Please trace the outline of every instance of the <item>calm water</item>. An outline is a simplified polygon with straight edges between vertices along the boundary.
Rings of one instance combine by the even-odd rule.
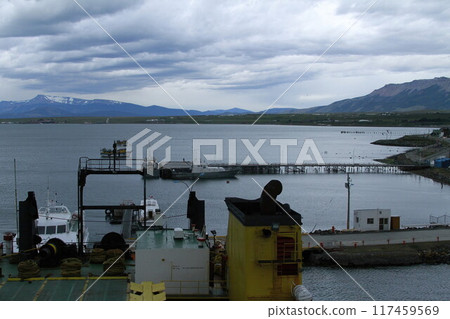
[[[372,141],[384,138],[396,138],[408,133],[426,133],[430,129],[398,128],[352,128],[330,127],[266,126],[226,125],[0,125],[0,232],[15,230],[13,159],[17,159],[18,200],[24,200],[28,191],[35,191],[39,206],[46,200],[48,184],[53,194],[57,192],[57,200],[75,211],[77,204],[77,176],[78,160],[81,155],[98,159],[100,148],[111,146],[114,139],[128,139],[146,127],[173,138],[170,142],[172,160],[192,159],[192,139],[223,139],[223,162],[228,162],[229,146],[236,144],[236,159],[239,164],[248,156],[253,159],[251,152],[244,145],[241,139],[247,139],[255,146],[259,139],[264,139],[258,152],[267,163],[280,162],[280,148],[269,143],[271,139],[289,139],[298,141],[298,146],[289,146],[287,157],[289,162],[294,162],[298,156],[304,140],[312,138],[325,163],[365,163],[403,151],[398,147],[385,147],[370,145]],[[214,229],[220,234],[226,234],[228,214],[224,201],[225,197],[257,198],[262,191],[252,178],[263,186],[272,178],[281,179],[284,189],[278,200],[291,204],[292,208],[303,215],[304,227],[308,232],[314,229],[345,228],[347,194],[344,184],[347,177],[343,174],[306,174],[302,175],[269,175],[241,176],[228,182],[224,180],[200,181],[193,186],[199,199],[206,199],[206,221],[209,230]],[[353,174],[351,208],[390,208],[393,214],[401,216],[401,225],[427,224],[430,215],[442,215],[449,212],[450,202],[450,187],[413,175],[387,175]],[[424,266],[354,270],[354,276],[376,299],[393,300],[429,299],[450,300],[448,265]],[[89,176],[85,192],[86,204],[117,204],[125,200],[140,201],[142,194],[142,178],[133,176],[119,177],[103,176]],[[319,300],[361,300],[367,297],[340,269],[305,269],[305,283]],[[166,208],[186,189],[186,185],[168,180],[149,180],[147,186],[147,193],[157,198],[162,209]],[[185,218],[178,216],[185,213],[187,194],[166,213],[168,226],[186,226]],[[106,232],[103,212],[88,212],[87,218],[90,233],[98,238]],[[208,154],[216,152],[213,147],[204,147],[201,152]],[[164,147],[156,153],[157,159],[164,156]]]

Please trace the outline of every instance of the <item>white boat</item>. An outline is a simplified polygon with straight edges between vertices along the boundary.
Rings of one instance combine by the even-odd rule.
[[[57,238],[68,244],[78,244],[78,213],[71,213],[66,206],[57,204],[55,201],[47,200],[47,205],[38,209],[38,213],[39,217],[36,221],[37,231],[42,240],[40,244],[45,244],[50,238]],[[86,225],[83,225],[83,243],[88,243],[89,234]]]
[[[203,165],[194,165],[192,166],[192,170],[193,178],[208,179],[232,178],[239,172],[239,168],[229,168],[209,166],[205,164],[201,164]]]
[[[144,223],[148,226],[162,226],[164,225],[164,221],[161,210],[160,209],[157,200],[151,196],[145,200],[145,211],[145,213],[143,209],[139,210],[139,221],[140,223]],[[141,200],[141,206],[143,206],[144,204],[144,200]]]

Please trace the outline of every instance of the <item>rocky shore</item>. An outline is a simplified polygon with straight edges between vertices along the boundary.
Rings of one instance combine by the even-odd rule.
[[[436,182],[443,184],[450,185],[450,169],[442,168],[438,168],[430,166],[430,161],[440,157],[450,157],[450,140],[447,135],[441,136],[437,133],[429,135],[414,135],[404,136],[398,139],[388,140],[379,140],[372,143],[378,145],[412,147],[414,148],[403,153],[386,158],[377,160],[377,161],[388,164],[397,165],[413,165],[421,168],[409,172],[434,180]],[[441,131],[448,133],[448,129],[441,129]]]
[[[433,145],[436,143],[436,138],[432,138],[428,135],[406,135],[396,139],[384,139],[373,142],[370,144],[389,146],[415,147],[423,147]]]
[[[320,248],[316,248],[308,249],[303,251],[304,266],[337,266],[336,262],[343,267],[368,267],[391,266],[403,266],[419,264],[450,264],[450,241],[441,242],[408,244],[383,245],[359,247],[347,247],[339,249],[327,250],[328,255]]]

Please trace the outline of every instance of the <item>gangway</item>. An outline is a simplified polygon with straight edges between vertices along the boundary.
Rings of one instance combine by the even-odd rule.
[[[84,188],[86,185],[88,175],[139,175],[143,176],[143,199],[147,198],[146,193],[146,181],[145,177],[147,173],[147,165],[145,165],[146,161],[137,159],[125,159],[114,156],[113,157],[104,159],[91,159],[87,157],[83,157],[79,158],[78,175],[78,250],[81,255],[83,251],[83,236],[84,214],[85,210],[108,210],[118,209],[145,210],[145,205],[91,205],[85,205],[84,200]],[[145,220],[144,221],[144,227],[146,227]]]

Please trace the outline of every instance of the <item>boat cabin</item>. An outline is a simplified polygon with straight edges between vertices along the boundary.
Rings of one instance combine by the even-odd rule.
[[[43,207],[38,210],[39,218],[36,222],[37,226],[37,230],[39,235],[51,235],[69,233],[71,226],[71,221],[73,217],[67,207],[62,205],[60,206],[53,206]]]

